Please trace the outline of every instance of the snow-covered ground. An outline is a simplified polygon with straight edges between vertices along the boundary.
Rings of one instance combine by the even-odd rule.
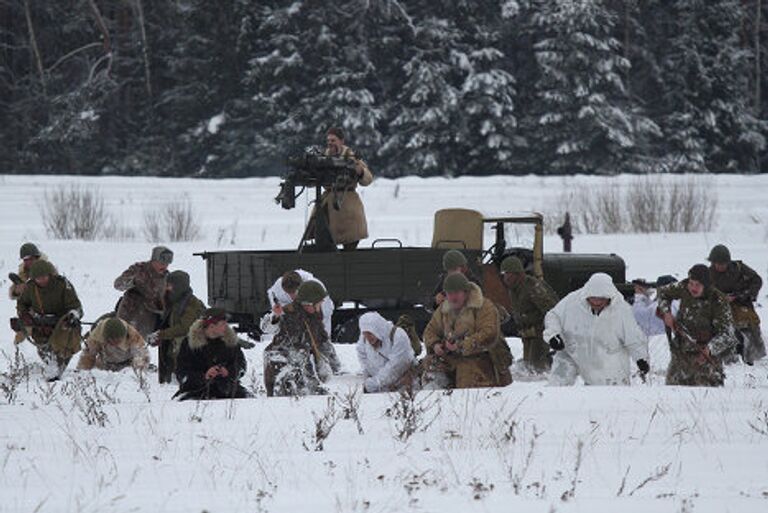
[[[12,405],[0,394],[0,511],[404,511],[669,511],[766,511],[768,503],[768,363],[729,366],[726,387],[714,390],[663,387],[663,374],[668,358],[664,339],[651,340],[653,373],[649,384],[617,389],[596,387],[548,388],[541,382],[516,382],[504,389],[417,395],[414,433],[409,437],[396,395],[357,396],[359,421],[340,418],[319,450],[314,421],[326,412],[340,416],[360,382],[352,346],[339,346],[346,373],[331,384],[336,398],[266,399],[261,388],[261,344],[248,353],[250,368],[245,384],[260,395],[250,400],[199,403],[169,401],[175,387],[158,385],[153,374],[144,386],[133,373],[66,373],[62,383],[45,384],[36,365],[22,380]],[[200,241],[171,245],[177,255],[173,267],[188,270],[198,295],[205,297],[205,268],[194,252],[217,248],[293,248],[301,235],[307,208],[284,211],[274,204],[278,179],[221,180],[0,176],[0,286],[8,288],[7,271],[16,270],[19,244],[33,240],[75,285],[89,321],[112,308],[119,296],[111,282],[130,263],[148,258],[151,245],[141,237],[143,211],[186,196],[200,216],[202,233]],[[532,211],[555,212],[562,193],[580,186],[600,187],[607,178],[494,177],[490,178],[378,180],[363,192],[372,238],[398,237],[407,245],[429,245],[434,210],[446,207],[476,208],[490,214]],[[674,274],[681,278],[692,264],[704,261],[711,246],[721,241],[766,278],[768,231],[768,176],[720,176],[708,178],[719,194],[717,226],[710,234],[579,235],[574,242],[574,252],[618,252],[627,262],[629,278]],[[98,186],[119,223],[138,234],[134,240],[89,242],[52,240],[45,231],[38,208],[47,191],[71,184]],[[0,372],[9,370],[15,355],[10,330],[0,338]],[[15,308],[3,290],[0,317],[10,318]],[[38,362],[33,348],[25,342],[18,353],[28,362]],[[609,179],[620,188],[629,185],[633,177]],[[559,250],[559,239],[547,237],[544,247]],[[514,353],[521,353],[519,340],[509,339]],[[764,320],[768,312],[762,304],[758,310]]]

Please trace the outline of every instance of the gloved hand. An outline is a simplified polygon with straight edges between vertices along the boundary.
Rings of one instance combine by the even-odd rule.
[[[641,359],[637,360],[636,364],[642,376],[643,375],[644,376],[649,373],[650,369],[649,363],[644,359]]]
[[[147,344],[154,347],[157,346],[160,340],[159,334],[159,330],[149,334],[146,338],[146,340]]]
[[[553,351],[559,351],[565,348],[564,340],[560,334],[554,336],[548,341],[549,345]]]
[[[75,310],[70,310],[65,316],[65,322],[71,327],[76,327],[80,322],[80,315],[79,311]]]

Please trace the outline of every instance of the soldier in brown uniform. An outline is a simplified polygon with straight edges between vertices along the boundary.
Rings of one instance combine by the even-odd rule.
[[[358,246],[359,241],[368,237],[368,228],[362,201],[356,190],[358,185],[365,187],[371,184],[373,180],[373,175],[365,162],[357,157],[352,149],[345,145],[345,136],[343,130],[337,127],[331,127],[326,134],[327,144],[324,155],[354,160],[357,172],[356,181],[348,185],[344,193],[339,209],[334,208],[337,199],[335,191],[326,190],[320,199],[321,207],[327,216],[329,227],[333,241],[336,245],[343,245],[344,250],[354,250]]]
[[[671,358],[665,382],[669,385],[700,386],[722,386],[724,382],[724,372],[721,358],[734,347],[736,342],[731,311],[725,296],[711,285],[709,269],[702,263],[691,268],[687,279],[659,290],[659,310],[668,329]],[[673,317],[671,304],[675,299],[680,301],[677,317]]]
[[[124,293],[117,310],[117,316],[133,325],[145,339],[157,329],[165,310],[165,302],[167,270],[173,259],[173,252],[166,247],[158,246],[153,249],[150,262],[139,262],[132,265],[117,278],[114,283],[115,289]]]
[[[26,284],[29,279],[29,270],[34,262],[41,260],[48,261],[48,259],[38,248],[34,243],[24,243],[20,248],[20,259],[22,260],[18,268],[18,272],[9,274],[12,283],[9,289],[9,298],[15,302],[19,299],[27,286]],[[17,331],[14,342],[17,344],[23,341],[26,337],[25,331]],[[58,274],[57,273],[54,266],[54,274]]]
[[[280,329],[264,352],[264,379],[267,396],[289,396],[320,395],[328,393],[321,383],[330,379],[332,371],[320,349],[327,339],[327,334],[324,328],[320,311],[321,305],[327,293],[319,282],[311,280],[301,283],[294,302],[284,307],[280,320]]]
[[[549,355],[549,345],[543,340],[544,322],[545,315],[558,303],[559,299],[551,287],[542,280],[526,274],[522,262],[517,257],[511,256],[503,260],[500,269],[504,283],[507,288],[512,309],[510,313],[514,319],[516,328],[523,344],[523,361],[531,371],[538,373],[546,372],[552,364]]]
[[[43,260],[38,260],[30,267],[28,284],[16,303],[19,320],[15,320],[19,331],[24,330],[37,348],[38,354],[46,365],[44,373],[46,378],[52,381],[58,379],[73,355],[80,350],[81,338],[80,320],[83,314],[80,301],[71,283],[64,277],[56,274],[52,264]]]
[[[762,280],[756,272],[741,261],[732,261],[730,252],[725,245],[717,245],[711,251],[709,256],[712,285],[724,294],[731,307],[738,343],[735,352],[741,354],[744,362],[750,365],[766,355],[765,343],[761,336],[760,319],[753,305],[757,298],[762,285]],[[726,363],[732,358],[726,357]]]
[[[439,276],[438,281],[433,292],[433,308],[435,309],[442,304],[446,297],[443,288],[443,284],[447,276],[451,274],[460,273],[465,275],[469,281],[476,284],[482,288],[481,282],[473,273],[469,267],[468,259],[460,250],[452,249],[445,252],[442,259],[443,271]]]
[[[462,388],[505,386],[512,382],[509,366],[512,362],[510,351],[500,329],[499,311],[492,301],[484,297],[480,287],[470,282],[463,274],[458,273],[447,276],[444,285],[446,300],[434,313],[424,332],[424,342],[428,350],[428,355],[422,363],[426,383],[438,376],[434,383],[442,384],[447,382],[439,376],[442,372],[448,376],[447,385]]]
[[[102,370],[117,371],[130,367],[138,371],[147,369],[149,362],[149,356],[144,340],[135,328],[126,322],[115,317],[108,317],[101,320],[91,331],[88,335],[77,366],[78,370],[89,370],[96,368]]]

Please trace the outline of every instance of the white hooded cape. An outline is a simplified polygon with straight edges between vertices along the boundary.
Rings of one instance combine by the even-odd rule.
[[[575,381],[580,374],[587,385],[626,385],[630,383],[631,370],[638,359],[648,360],[648,345],[647,338],[638,326],[630,306],[616,288],[608,274],[597,273],[590,278],[583,288],[571,293],[562,300],[546,315],[544,336],[547,341],[558,334],[564,339],[565,349],[555,355],[549,381],[550,385],[572,385]],[[586,299],[590,297],[610,298],[610,304],[598,315],[594,314]]]
[[[402,328],[395,328],[394,324],[375,312],[369,312],[362,315],[359,320],[359,325],[361,334],[356,346],[358,357],[365,379],[365,391],[370,392],[387,391],[400,380],[404,373],[413,363],[415,357],[408,335]],[[380,348],[375,348],[362,337],[364,330],[371,333],[382,342]]]

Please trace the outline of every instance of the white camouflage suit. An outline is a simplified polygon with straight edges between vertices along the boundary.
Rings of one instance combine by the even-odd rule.
[[[545,317],[544,340],[560,335],[564,341],[565,349],[555,354],[549,380],[550,385],[573,385],[580,374],[586,385],[630,385],[631,368],[638,359],[648,360],[648,339],[638,326],[630,306],[613,284],[610,276],[599,272],[590,278],[583,288],[572,292],[557,304]],[[610,298],[610,302],[599,314],[595,314],[587,301],[590,297]]]
[[[361,334],[356,346],[357,354],[365,378],[364,387],[366,392],[383,392],[390,391],[396,388],[406,372],[413,366],[415,358],[409,337],[402,328],[396,328],[392,322],[387,320],[374,311],[362,315],[359,320],[359,325]],[[364,339],[363,332],[368,332],[374,335],[381,343],[380,347],[375,348]]]

